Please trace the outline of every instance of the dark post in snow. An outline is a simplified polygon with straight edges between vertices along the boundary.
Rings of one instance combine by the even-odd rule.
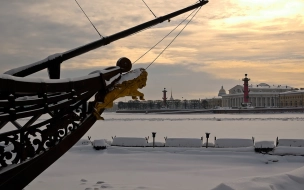
[[[208,148],[208,140],[210,133],[206,133],[206,140],[207,138],[206,143],[206,148]]]
[[[155,140],[156,132],[152,132],[153,142],[153,149],[155,146]]]

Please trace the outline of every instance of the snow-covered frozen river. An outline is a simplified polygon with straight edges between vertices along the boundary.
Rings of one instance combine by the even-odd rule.
[[[256,140],[275,140],[276,137],[283,138],[303,138],[304,134],[304,114],[231,114],[182,114],[178,115],[164,114],[126,114],[106,113],[102,116],[106,119],[103,121],[97,121],[95,124],[85,136],[92,136],[92,139],[111,139],[112,136],[123,137],[144,137],[151,136],[151,132],[157,132],[156,137],[156,141],[164,142],[164,137],[184,137],[199,138],[207,132],[211,133],[211,140],[215,136],[218,138],[248,138],[255,137]]]
[[[156,190],[165,190],[169,189],[180,190],[195,190],[199,189],[206,190],[210,189],[218,190],[304,190],[304,156],[288,156],[266,155],[255,153],[252,148],[195,148],[161,147],[154,148],[148,147],[143,148],[109,147],[105,150],[99,151],[94,150],[90,145],[76,145],[33,181],[25,190],[52,190],[56,189],[89,190],[114,189],[127,190],[135,189]],[[281,138],[291,138],[304,139],[304,114],[239,114],[223,115],[215,114],[179,115],[137,114],[121,114],[107,113],[102,115],[106,121],[97,121],[84,137],[90,136],[94,139],[107,139],[111,140],[111,136],[124,137],[151,137],[151,132],[157,132],[156,140],[164,142],[164,137],[184,137],[199,138],[207,132],[211,133],[211,143],[214,136],[218,138],[248,138],[255,137],[257,141],[262,140],[275,140],[277,136]],[[297,148],[304,152],[304,148]]]

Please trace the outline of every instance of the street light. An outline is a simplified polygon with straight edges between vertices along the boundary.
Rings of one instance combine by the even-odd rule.
[[[205,133],[206,135],[206,140],[207,138],[206,144],[206,148],[208,148],[208,141],[210,133]]]
[[[156,132],[152,132],[153,142],[153,149],[155,146],[155,140]]]
[[[303,99],[304,101],[303,96],[303,92],[302,94],[302,98],[301,103],[303,109]]]
[[[200,106],[201,102],[199,97],[198,104],[198,109],[200,109],[200,108],[201,104]]]

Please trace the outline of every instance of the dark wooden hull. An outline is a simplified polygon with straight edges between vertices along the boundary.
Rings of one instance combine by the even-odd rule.
[[[12,167],[10,169],[2,168],[2,170],[7,170],[7,171],[0,173],[1,184],[0,185],[0,189],[6,190],[15,190],[22,189],[30,183],[34,179],[63,155],[87,132],[96,121],[95,115],[91,114],[82,122],[76,131],[66,137],[59,143],[45,152],[40,155],[38,155],[32,159],[19,164]]]

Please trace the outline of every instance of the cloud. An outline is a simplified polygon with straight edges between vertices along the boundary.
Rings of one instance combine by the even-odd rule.
[[[257,0],[253,1],[245,0],[219,0],[210,2],[203,7],[194,19],[162,55],[155,62],[149,69],[149,77],[148,86],[144,89],[149,99],[161,98],[161,92],[164,87],[171,88],[177,97],[198,98],[216,96],[219,88],[223,85],[227,90],[237,84],[244,73],[248,73],[254,83],[265,82],[270,83],[285,84],[296,87],[304,87],[303,77],[304,67],[304,2],[300,0]],[[61,1],[55,3],[51,0],[39,1],[30,0],[26,1],[13,1],[2,3],[0,7],[0,71],[4,71],[38,61],[52,54],[66,51],[81,46],[99,39],[98,35],[74,1]],[[76,77],[84,75],[94,70],[114,65],[119,58],[125,56],[134,61],[142,55],[167,34],[179,23],[191,13],[187,13],[171,20],[110,44],[67,61],[62,64],[62,77]],[[111,1],[93,1],[78,0],[100,33],[105,36],[111,35],[154,18],[154,17],[143,3],[132,1],[126,2],[121,0]],[[156,15],[161,16],[194,3],[196,1],[156,1],[146,1]],[[144,57],[134,65],[145,67],[155,59],[180,30],[182,26],[167,38]],[[33,75],[37,77],[45,77],[46,70]]]

